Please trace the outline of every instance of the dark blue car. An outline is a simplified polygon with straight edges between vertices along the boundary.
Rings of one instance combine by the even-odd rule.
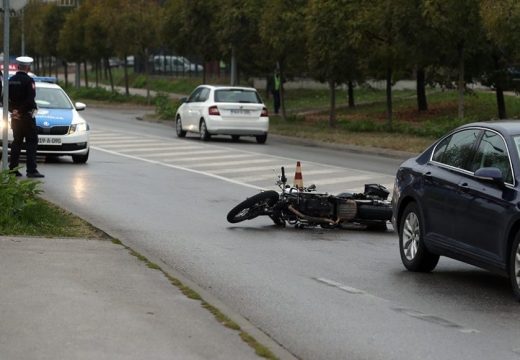
[[[400,256],[404,265],[410,271],[429,272],[435,268],[440,256],[446,256],[496,272],[509,277],[514,294],[520,301],[520,120],[472,123],[459,127],[440,139],[418,156],[404,162],[397,171],[392,201],[393,209],[393,224],[399,235]]]

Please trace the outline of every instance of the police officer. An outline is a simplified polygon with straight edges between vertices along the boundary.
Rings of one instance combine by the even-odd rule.
[[[11,145],[11,152],[9,168],[17,176],[23,176],[17,169],[21,150],[24,139],[26,146],[26,163],[27,177],[32,178],[41,178],[45,176],[37,171],[36,155],[38,143],[38,134],[34,115],[37,110],[37,105],[35,101],[35,97],[36,93],[34,80],[27,74],[33,61],[31,57],[24,56],[16,58],[18,69],[15,75],[10,78],[9,83],[9,110],[11,113],[11,125],[13,132],[13,141]]]

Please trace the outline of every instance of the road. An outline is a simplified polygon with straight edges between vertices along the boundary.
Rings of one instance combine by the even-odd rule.
[[[48,199],[79,215],[175,274],[180,274],[194,282],[235,314],[243,317],[300,359],[520,359],[520,307],[513,299],[506,279],[468,265],[442,257],[437,270],[430,274],[417,274],[404,271],[399,258],[397,235],[390,229],[387,233],[368,232],[363,230],[281,229],[274,227],[268,218],[233,225],[226,222],[225,216],[232,207],[261,188],[274,188],[275,170],[284,165],[290,176],[297,161],[301,161],[304,183],[315,183],[320,191],[334,193],[349,190],[360,191],[364,183],[375,182],[390,186],[400,160],[281,142],[270,138],[265,146],[246,140],[236,143],[224,138],[207,143],[192,137],[176,139],[172,125],[147,123],[136,119],[143,116],[142,110],[115,110],[88,108],[83,115],[92,123],[92,151],[89,163],[83,166],[74,164],[68,159],[43,164],[39,167],[46,175],[43,188]]]

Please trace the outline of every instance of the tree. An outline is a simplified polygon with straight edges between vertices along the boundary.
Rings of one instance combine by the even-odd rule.
[[[219,9],[216,15],[215,29],[217,38],[222,55],[231,59],[231,84],[236,86],[239,82],[238,75],[238,65],[248,73],[255,69],[256,65],[251,59],[254,59],[254,45],[258,43],[258,23],[260,16],[260,12],[262,8],[263,0],[219,0]]]
[[[466,80],[465,67],[466,61],[472,57],[482,43],[483,37],[483,30],[480,19],[479,10],[479,0],[424,0],[423,15],[426,23],[434,29],[437,35],[444,45],[443,52],[444,60],[444,64],[451,68],[456,68],[458,73],[457,86],[459,92],[458,109],[458,117],[462,119],[464,116],[464,97]]]
[[[271,78],[274,69],[277,68],[280,72],[281,79],[285,79],[289,73],[296,74],[298,69],[301,71],[306,65],[303,60],[306,56],[305,40],[305,32],[301,31],[301,19],[304,18],[307,0],[296,0],[292,1],[276,0],[265,1],[261,19],[259,26],[259,33],[263,44],[262,51],[266,56],[260,57],[265,60],[261,65],[266,64]],[[286,118],[283,81],[281,82],[280,97],[281,101],[282,117]]]
[[[486,77],[490,85],[494,86],[496,94],[498,117],[502,119],[507,117],[504,98],[504,88],[511,84],[508,68],[520,59],[520,50],[518,46],[520,39],[520,34],[518,31],[518,25],[520,21],[520,2],[513,0],[482,0],[480,9],[483,25],[486,32],[486,37],[490,40],[492,65],[491,70],[487,72]]]
[[[393,116],[392,103],[392,86],[395,80],[397,70],[402,70],[406,63],[405,59],[408,57],[407,48],[402,37],[402,28],[411,17],[413,12],[410,6],[410,0],[355,0],[357,10],[354,24],[353,38],[358,48],[366,49],[363,53],[367,60],[367,66],[371,75],[377,78],[385,78],[386,88],[387,125],[391,129]]]
[[[220,60],[220,55],[219,48],[214,29],[216,18],[218,11],[218,3],[213,0],[170,0],[165,7],[165,19],[162,31],[165,43],[180,54],[187,55],[193,55],[203,59],[204,65],[213,60]],[[203,83],[206,83],[207,66],[204,66],[203,75]]]
[[[308,6],[307,15],[305,21],[306,25],[309,69],[314,78],[320,81],[328,83],[330,92],[329,126],[336,127],[336,113],[335,109],[336,97],[336,86],[352,79],[353,72],[357,67],[357,56],[355,48],[352,42],[352,14],[357,4],[353,1],[345,0],[341,1],[329,0],[324,1],[316,0],[310,0]]]
[[[89,10],[86,5],[82,4],[79,8],[69,12],[66,16],[63,26],[59,33],[57,50],[60,56],[64,58],[66,61],[75,62],[79,64],[86,58],[87,52],[83,45],[85,41],[85,20],[88,16]]]

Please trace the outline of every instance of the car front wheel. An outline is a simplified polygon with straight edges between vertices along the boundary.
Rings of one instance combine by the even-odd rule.
[[[79,164],[85,164],[87,161],[89,157],[89,150],[86,154],[82,155],[72,155],[72,159],[74,163]]]
[[[516,236],[512,246],[510,257],[509,270],[510,281],[514,296],[520,301],[520,232]]]
[[[401,260],[406,269],[417,272],[430,272],[435,268],[439,260],[439,256],[428,251],[424,244],[424,230],[422,218],[416,203],[409,203],[404,211],[399,228],[399,244]]]

